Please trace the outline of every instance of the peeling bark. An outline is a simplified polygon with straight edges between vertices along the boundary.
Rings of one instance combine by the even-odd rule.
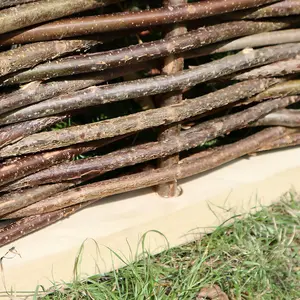
[[[180,36],[163,39],[104,52],[71,57],[58,60],[48,63],[39,65],[32,69],[16,75],[4,81],[5,84],[8,84],[41,80],[57,77],[104,70],[105,69],[123,66],[150,60],[180,53],[206,45],[233,38],[266,31],[278,30],[286,27],[289,22],[269,22],[238,21],[203,27],[189,32]]]
[[[278,83],[277,79],[262,80],[242,82],[228,87],[198,98],[186,100],[181,103],[166,107],[141,112],[121,117],[79,126],[75,126],[51,132],[46,132],[34,134],[10,146],[0,149],[0,157],[5,157],[19,155],[58,148],[66,147],[70,145],[122,135],[135,132],[149,128],[154,127],[171,124],[203,113],[256,94],[263,91],[272,85]],[[134,88],[140,88],[140,85],[134,85]]]

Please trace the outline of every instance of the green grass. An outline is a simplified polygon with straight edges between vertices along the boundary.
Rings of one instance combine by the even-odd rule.
[[[126,267],[107,274],[96,275],[84,281],[76,281],[56,287],[53,292],[43,299],[194,299],[201,289],[216,284],[232,299],[300,299],[300,202],[290,193],[280,203],[268,208],[264,208],[253,214],[243,217],[235,217],[198,241],[176,248],[170,249],[158,255],[151,255],[144,247],[143,258],[136,263],[128,263]]]

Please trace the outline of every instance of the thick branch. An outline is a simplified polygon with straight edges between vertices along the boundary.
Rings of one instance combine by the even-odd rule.
[[[122,30],[132,28],[154,26],[164,24],[176,23],[220,14],[273,2],[275,1],[246,1],[236,0],[228,2],[223,0],[219,1],[203,1],[172,8],[166,7],[155,9],[136,12],[129,12],[95,16],[91,16],[79,18],[65,19],[14,32],[0,37],[0,44],[5,45],[24,43],[38,41],[58,39],[69,37],[87,35],[106,32]]]
[[[1,11],[0,22],[0,34],[8,32],[29,26],[47,21],[56,19],[76,13],[87,10],[92,9],[113,3],[117,2],[117,0],[63,0],[65,1],[57,0],[42,0],[35,3],[24,4],[20,6],[9,8]]]
[[[237,54],[225,57],[199,66],[189,70],[185,70],[169,76],[165,75],[127,82],[98,87],[91,87],[78,92],[72,93],[56,98],[50,99],[41,103],[0,116],[0,124],[7,124],[56,114],[85,107],[92,106],[144,96],[154,95],[187,88],[206,81],[237,72],[237,71],[287,58],[292,57],[300,53],[300,43],[268,47],[251,51],[243,51]]]
[[[39,102],[43,100],[55,97],[61,94],[66,94],[95,85],[100,84],[106,81],[120,77],[132,72],[150,68],[148,63],[141,63],[136,65],[132,65],[130,68],[126,67],[121,67],[83,75],[84,76],[74,76],[65,78],[65,80],[45,82],[46,83],[36,82],[38,81],[29,83],[17,90],[8,94],[4,94],[0,96],[0,109],[1,113],[9,112],[18,108]]]
[[[294,127],[300,127],[300,112],[299,110],[287,109],[282,109],[267,115],[259,120],[252,124],[254,126],[275,126]]]
[[[22,191],[18,191],[13,193],[6,194],[0,197],[0,216],[2,216],[20,209],[35,203],[52,195],[60,192],[65,190],[69,188],[74,185],[71,183],[59,183],[52,185],[45,185]]]
[[[62,59],[40,65],[30,70],[21,73],[3,82],[7,84],[25,82],[63,76],[102,70],[109,68],[118,67],[125,65],[130,65],[139,62],[152,60],[156,58],[164,57],[173,54],[180,53],[209,44],[233,38],[256,33],[281,29],[290,25],[289,21],[285,22],[266,22],[239,21],[204,27],[189,32],[178,37],[172,37],[151,42],[129,46],[124,48],[98,53],[89,54]]]
[[[171,137],[165,141],[148,143],[116,151],[103,156],[80,160],[61,164],[31,175],[14,183],[9,186],[10,189],[17,189],[25,187],[48,183],[52,183],[64,181],[83,180],[88,176],[89,179],[113,170],[120,168],[137,164],[162,157],[164,157],[196,147],[219,136],[227,134],[232,131],[240,129],[255,121],[268,112],[272,111],[273,107],[282,102],[283,103],[289,99],[281,100],[277,99],[269,102],[260,104],[254,107],[238,113],[202,123],[186,131],[182,132],[179,137]],[[296,97],[299,101],[300,97]]]
[[[218,151],[213,151],[213,155],[204,155],[200,152],[200,159],[196,154],[188,158],[183,160],[177,165],[139,173],[108,180],[98,182],[71,189],[57,194],[6,216],[3,218],[12,218],[28,216],[58,210],[62,208],[86,202],[99,200],[111,195],[118,194],[155,185],[162,183],[180,179],[212,169],[233,160],[257,149],[266,140],[282,136],[286,132],[284,128],[277,127],[265,130],[247,138],[233,144],[221,147]]]
[[[0,148],[18,141],[25,137],[37,132],[41,131],[46,128],[52,126],[66,118],[66,116],[55,116],[53,117],[48,117],[19,123],[0,128]]]
[[[87,49],[92,46],[98,43],[97,41],[81,40],[67,40],[65,41],[57,41],[43,42],[26,45],[19,47],[15,49],[3,52],[0,53],[0,76],[27,68],[30,68],[42,62],[56,58],[60,57],[65,54],[69,53],[74,52],[80,49]]]
[[[295,58],[297,59],[286,60],[278,62],[276,62],[272,64],[260,67],[233,77],[232,79],[235,80],[244,80],[262,77],[267,77],[284,76],[288,74],[296,74],[300,72],[300,58]]]
[[[67,128],[52,132],[45,132],[32,135],[16,143],[12,146],[7,146],[0,150],[0,157],[4,157],[17,155],[64,147],[74,144],[111,137],[134,132],[145,129],[175,123],[211,110],[259,93],[278,81],[275,79],[262,80],[243,82],[195,99],[186,100],[182,103],[166,107],[141,112],[117,118],[102,121],[84,125]]]

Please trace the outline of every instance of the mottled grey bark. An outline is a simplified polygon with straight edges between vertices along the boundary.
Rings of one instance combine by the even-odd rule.
[[[123,66],[167,56],[173,54],[180,53],[206,45],[233,38],[256,33],[281,29],[287,26],[287,22],[267,22],[238,21],[203,27],[189,32],[178,37],[171,37],[151,42],[129,46],[124,48],[103,52],[71,57],[58,60],[48,63],[39,65],[32,69],[21,73],[14,76],[4,82],[6,84],[25,82],[47,79],[57,77],[77,74],[103,70],[105,69]]]
[[[10,146],[0,149],[0,157],[6,157],[65,147],[75,144],[112,137],[135,132],[149,128],[154,127],[171,124],[198,115],[251,96],[263,91],[279,81],[276,79],[260,79],[262,80],[242,82],[195,99],[186,100],[181,103],[166,107],[141,112],[121,117],[79,126],[75,126],[51,132],[46,132],[34,134]],[[138,84],[135,88],[139,88]]]

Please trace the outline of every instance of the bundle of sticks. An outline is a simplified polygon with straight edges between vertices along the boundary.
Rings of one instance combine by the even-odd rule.
[[[298,110],[300,99],[300,17],[300,0],[204,0],[190,3],[186,0],[142,1],[98,0],[2,0],[0,4],[0,198],[0,247],[50,225],[108,196],[151,186],[162,197],[179,196],[177,180],[213,169],[243,156],[258,152],[298,145],[300,141],[300,114]]]

